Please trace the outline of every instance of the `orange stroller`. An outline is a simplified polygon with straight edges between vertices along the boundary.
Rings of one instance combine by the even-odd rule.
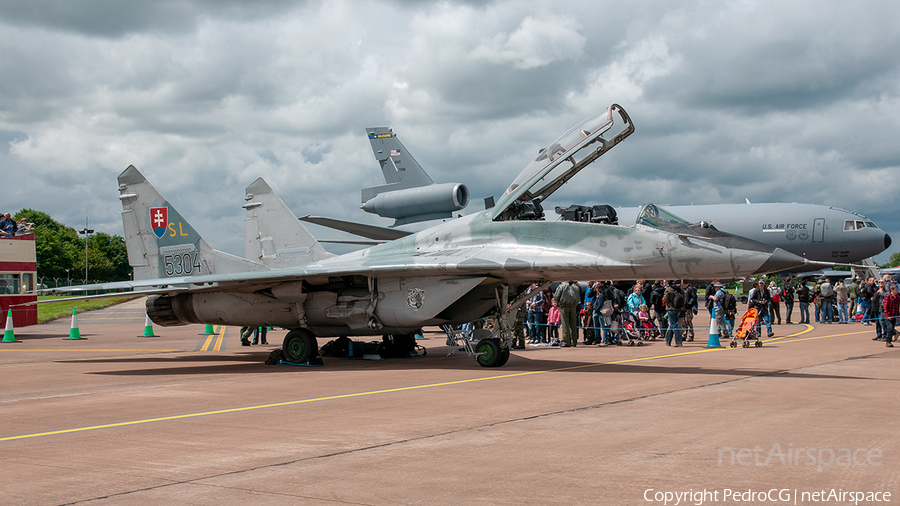
[[[759,316],[757,308],[749,308],[742,318],[741,322],[732,339],[729,346],[735,349],[738,345],[737,339],[742,339],[742,348],[750,348],[749,340],[755,340],[755,347],[761,347],[762,343],[757,332],[757,327],[759,323]]]

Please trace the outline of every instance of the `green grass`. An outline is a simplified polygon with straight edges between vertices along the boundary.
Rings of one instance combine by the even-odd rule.
[[[135,297],[117,297],[88,300],[81,300],[63,301],[38,305],[38,323],[45,323],[62,317],[71,316],[73,308],[79,313],[96,309],[100,309],[133,299]],[[37,300],[48,300],[64,298],[57,296],[39,296]]]

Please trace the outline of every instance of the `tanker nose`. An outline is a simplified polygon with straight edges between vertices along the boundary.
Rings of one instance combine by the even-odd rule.
[[[783,271],[806,265],[807,263],[806,259],[804,258],[779,248],[775,248],[766,261],[753,275],[757,275]]]
[[[892,243],[890,236],[887,234],[885,234],[884,239],[884,245],[885,249],[889,249]]]

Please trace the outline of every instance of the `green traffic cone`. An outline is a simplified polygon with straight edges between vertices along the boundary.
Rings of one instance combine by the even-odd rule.
[[[149,317],[149,315],[146,315],[145,320],[145,324],[143,336],[138,337],[160,337],[153,334],[152,322]]]
[[[204,331],[199,335],[214,335],[215,333],[214,329],[212,324],[207,324],[206,323]]]
[[[14,329],[12,315],[12,309],[8,310],[4,335],[2,342],[16,342],[14,334]]]
[[[82,339],[78,325],[77,319],[76,308],[73,308],[71,323],[70,330],[70,334],[68,339],[73,340],[78,340]]]

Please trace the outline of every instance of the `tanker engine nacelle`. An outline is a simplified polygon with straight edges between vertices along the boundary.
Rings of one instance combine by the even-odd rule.
[[[400,220],[409,216],[431,215],[435,218],[450,217],[452,212],[460,210],[467,206],[469,199],[469,192],[466,186],[460,183],[443,183],[413,188],[383,192],[365,202],[362,207],[365,211],[389,218]]]

